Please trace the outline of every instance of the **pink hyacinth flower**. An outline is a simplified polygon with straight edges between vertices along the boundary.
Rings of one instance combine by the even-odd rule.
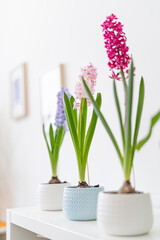
[[[123,31],[123,26],[119,21],[118,23],[117,18],[114,14],[110,14],[112,15],[108,16],[102,25],[103,30],[104,34],[103,34],[105,42],[105,46],[106,50],[109,60],[108,64],[110,68],[110,71],[112,71],[112,75],[110,77],[118,80],[120,79],[119,74],[119,72],[127,69],[131,59],[128,53],[129,48],[128,47],[126,44],[126,41],[127,39],[124,32]],[[115,72],[116,70],[116,74]]]
[[[80,107],[80,103],[82,98],[86,98],[87,100],[87,104],[88,106],[91,105],[91,102],[86,92],[82,82],[82,78],[84,79],[92,94],[93,96],[95,91],[95,89],[94,88],[96,84],[97,73],[97,69],[94,67],[92,63],[89,64],[89,65],[83,68],[81,68],[81,74],[79,75],[80,81],[81,82],[77,82],[75,88],[75,96],[74,109],[79,109]]]

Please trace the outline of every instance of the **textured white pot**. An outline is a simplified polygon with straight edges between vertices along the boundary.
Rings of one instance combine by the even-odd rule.
[[[61,183],[57,184],[39,184],[38,193],[38,204],[41,210],[62,210],[62,204],[64,188],[70,185],[69,183]]]
[[[150,196],[149,194],[138,193],[128,194],[121,194],[101,192],[98,198],[98,207],[97,218],[98,224],[101,230],[104,235],[109,234],[109,235],[128,236],[140,235],[147,233],[151,229],[153,222],[152,206]]]

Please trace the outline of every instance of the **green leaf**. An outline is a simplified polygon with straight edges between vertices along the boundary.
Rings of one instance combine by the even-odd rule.
[[[57,133],[57,137],[55,142],[54,155],[54,161],[55,159],[54,164],[54,175],[52,176],[57,176],[57,166],[59,154],[60,148],[62,144],[64,138],[65,132],[65,128],[62,126],[61,126],[56,129],[58,129]]]
[[[59,129],[57,128],[55,132],[55,142],[57,137],[58,131]]]
[[[79,143],[80,143],[80,139],[81,129],[81,122],[82,114],[82,110],[83,106],[84,98],[82,98],[81,101],[80,105],[79,114],[78,122],[77,131]]]
[[[52,171],[53,173],[54,165],[54,158],[51,150],[50,149],[46,135],[45,131],[45,127],[43,123],[43,133],[46,144],[48,151],[50,159]]]
[[[129,180],[130,176],[130,172],[131,158],[131,151],[132,147],[131,146],[131,136],[132,132],[131,125],[132,107],[133,89],[133,81],[134,73],[133,60],[131,60],[129,75],[129,83],[127,91],[127,119],[126,123],[125,140],[125,145],[124,162],[124,168],[125,180]]]
[[[57,137],[55,143],[55,147],[56,147],[60,148],[62,144],[64,138],[65,132],[65,128],[63,126],[59,126],[61,127],[58,127]]]
[[[82,98],[81,101],[79,116],[78,127],[78,134],[80,146],[81,156],[83,156],[83,148],[85,136],[86,127],[87,117],[87,100],[86,98]]]
[[[70,102],[67,95],[66,94],[65,92],[63,97],[64,101],[64,108],[65,112],[68,125],[72,140],[75,150],[78,162],[79,174],[80,176],[81,172],[81,156],[79,144],[78,137],[75,124],[73,114],[73,110],[71,106]]]
[[[117,92],[115,80],[114,80],[113,84],[114,90],[114,94],[116,105],[117,110],[120,124],[122,138],[123,144],[123,150],[125,147],[125,137],[123,124],[122,119],[121,111],[118,97]]]
[[[59,144],[60,144],[60,148],[61,146],[62,145],[65,134],[65,127],[62,126],[62,132]]]
[[[46,144],[49,154],[50,156],[51,152],[48,142],[45,131],[45,127],[43,123],[43,133]]]
[[[55,141],[54,138],[54,134],[52,124],[50,124],[49,130],[50,144],[51,145],[52,153],[54,152],[54,145]]]
[[[73,115],[75,123],[76,128],[77,130],[77,110],[75,109],[73,109],[74,103],[75,100],[73,96],[71,96],[70,101],[71,106],[73,110]]]
[[[117,143],[113,134],[109,126],[100,110],[97,103],[95,101],[87,85],[84,80],[85,79],[82,79],[83,81],[84,86],[87,93],[93,105],[94,109],[96,113],[99,117],[100,118],[102,123],[111,139],[113,143],[119,157],[122,165],[123,167],[123,158]]]
[[[98,117],[94,110],[93,111],[92,116],[88,129],[85,140],[84,149],[83,161],[82,166],[83,172],[85,175],[85,172],[88,156],[89,151],[93,137],[95,130],[97,122],[97,119]],[[98,93],[96,98],[96,102],[100,110],[101,104],[101,95],[102,94]]]
[[[126,95],[127,91],[127,87],[128,89],[127,84],[125,78],[125,76],[123,70],[121,70],[120,74],[121,72],[121,77],[123,82],[125,93]]]
[[[138,101],[137,112],[135,125],[134,136],[133,140],[132,153],[132,161],[131,166],[132,168],[134,153],[136,148],[137,140],[140,124],[142,114],[144,99],[144,81],[142,76],[141,79],[139,90],[139,99]]]
[[[70,99],[70,103],[73,109],[74,102],[75,100],[73,96],[71,96]]]
[[[139,142],[136,147],[137,150],[140,150],[143,145],[148,141],[151,136],[152,132],[152,130],[154,126],[158,121],[159,119],[160,121],[160,110],[157,114],[152,117],[150,127],[149,132],[146,137]]]

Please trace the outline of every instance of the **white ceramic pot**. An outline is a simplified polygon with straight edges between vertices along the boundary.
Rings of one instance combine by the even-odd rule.
[[[64,188],[70,185],[69,183],[60,183],[58,184],[39,184],[38,193],[38,204],[41,210],[62,210],[62,206],[63,196]]]
[[[126,194],[121,194],[101,192],[98,198],[98,209],[97,216],[98,224],[104,236],[107,234],[111,235],[126,236],[130,236],[139,235],[147,233],[151,229],[153,222],[152,206],[150,196],[149,194],[138,193]]]

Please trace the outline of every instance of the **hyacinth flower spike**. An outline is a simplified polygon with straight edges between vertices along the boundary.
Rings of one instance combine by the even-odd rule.
[[[61,88],[61,90],[57,95],[57,110],[56,114],[55,121],[54,125],[56,126],[56,130],[54,132],[52,123],[50,123],[49,132],[49,142],[48,142],[45,130],[45,127],[43,123],[43,133],[46,144],[48,151],[50,159],[52,172],[52,178],[49,183],[51,184],[54,183],[60,183],[60,181],[57,176],[57,169],[59,154],[60,149],[63,142],[63,141],[67,127],[66,119],[64,110],[63,101],[63,94],[66,93],[69,99],[70,97],[70,93],[69,93],[67,88]]]
[[[92,115],[88,129],[87,128],[87,108],[91,103],[83,86],[82,79],[83,78],[93,95],[94,93],[94,87],[96,82],[97,74],[96,68],[91,64],[81,69],[80,82],[76,83],[75,91],[76,99],[72,96],[69,101],[68,95],[64,93],[64,107],[69,130],[75,150],[76,155],[78,164],[79,176],[79,183],[78,187],[83,188],[90,187],[86,182],[85,177],[86,168],[88,157],[89,151],[95,130],[97,122],[97,116],[94,109]],[[97,108],[100,109],[101,103],[101,95],[102,94],[98,93],[96,99]],[[79,116],[77,115],[79,111]]]
[[[108,16],[106,20],[102,25],[103,29],[105,42],[105,46],[109,60],[108,64],[112,73],[110,77],[113,79],[113,87],[116,106],[120,125],[123,146],[121,151],[116,139],[108,123],[99,108],[96,102],[93,97],[92,93],[83,78],[83,83],[88,96],[94,107],[95,112],[99,117],[107,132],[115,148],[121,163],[122,167],[124,173],[125,181],[122,187],[119,191],[119,193],[128,193],[135,192],[135,189],[131,186],[130,179],[131,171],[133,166],[133,162],[134,156],[136,150],[140,150],[143,145],[148,141],[152,133],[153,126],[160,120],[160,110],[151,118],[149,132],[146,137],[138,142],[138,135],[141,119],[144,100],[144,94],[145,90],[144,85],[144,81],[143,76],[140,81],[139,93],[135,125],[134,130],[132,124],[132,108],[133,96],[134,72],[135,68],[134,65],[133,60],[128,54],[129,49],[126,45],[126,37],[123,31],[123,25],[119,22],[117,20],[116,16],[112,14],[113,15]],[[116,84],[116,80],[122,80],[124,86],[125,102],[125,111],[124,124],[123,121],[119,100],[117,92]],[[131,68],[128,70],[129,63]]]

